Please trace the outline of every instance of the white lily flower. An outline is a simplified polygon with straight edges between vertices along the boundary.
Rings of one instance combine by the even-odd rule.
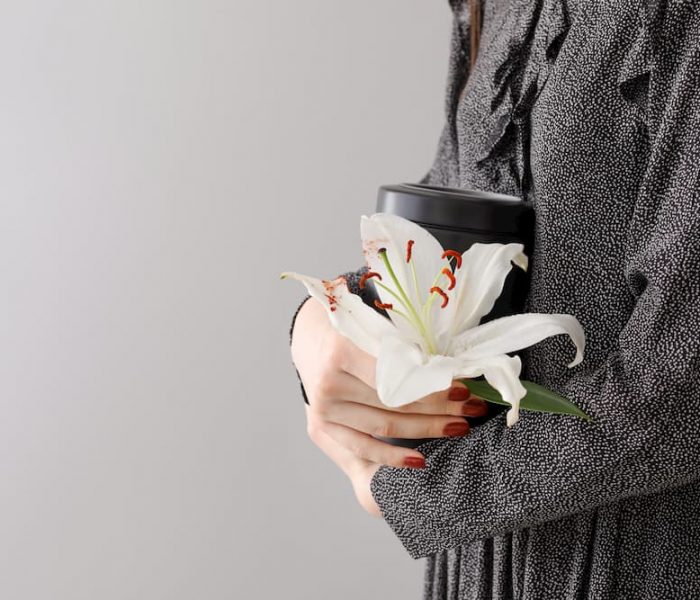
[[[482,375],[510,406],[507,415],[507,427],[515,424],[519,417],[519,404],[526,391],[519,379],[521,368],[520,357],[507,355],[554,335],[567,333],[576,346],[576,355],[569,368],[583,361],[585,334],[578,320],[569,314],[521,314],[503,317],[479,325],[480,320],[489,313],[501,293],[512,263],[525,271],[529,263],[522,244],[476,243],[463,253],[444,249],[430,232],[407,219],[386,212],[361,217],[361,233],[365,258],[369,269],[360,282],[362,288],[372,278],[380,299],[374,304],[387,311],[390,321],[350,292],[343,277],[330,281],[285,271],[281,276],[300,280],[309,293],[326,307],[332,325],[360,348],[377,358],[377,395],[386,406],[396,407],[415,401],[433,392],[448,388],[455,378],[474,378]]]

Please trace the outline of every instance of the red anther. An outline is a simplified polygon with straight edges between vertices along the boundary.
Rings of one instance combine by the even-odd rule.
[[[411,257],[412,253],[412,247],[414,243],[414,240],[408,240],[407,244],[406,261],[407,263],[410,262]]]
[[[369,271],[362,275],[362,276],[359,282],[359,285],[360,289],[364,289],[367,279],[371,278],[372,277],[377,277],[381,282],[382,278],[379,273]]]
[[[333,306],[337,301],[335,297],[331,295],[327,294],[325,294],[325,295],[328,300],[332,310],[334,310],[334,308]]]
[[[444,259],[449,256],[454,257],[457,261],[457,263],[456,268],[460,268],[462,264],[462,257],[460,253],[456,251],[452,250],[445,250],[440,258]]]
[[[456,280],[452,272],[449,268],[445,267],[440,271],[448,277],[450,281],[449,285],[447,289],[450,290],[454,288],[456,284]]]
[[[447,305],[448,301],[448,297],[446,293],[439,287],[435,286],[430,288],[430,293],[435,292],[439,293],[443,298],[443,301],[441,305],[441,308],[443,308]]]
[[[392,309],[393,309],[393,304],[389,303],[381,303],[379,300],[375,299],[374,304],[376,307],[387,310]]]

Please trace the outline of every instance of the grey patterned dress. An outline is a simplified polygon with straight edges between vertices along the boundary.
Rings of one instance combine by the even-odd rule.
[[[485,0],[479,59],[461,94],[469,60],[469,12],[461,1],[455,0],[445,121],[434,163],[421,182],[513,194],[531,202],[536,212],[535,250],[531,258],[531,288],[525,311],[575,314],[588,334],[584,362],[569,370],[565,366],[574,356],[567,336],[554,336],[522,352],[523,376],[560,392],[595,417],[591,423],[570,417],[522,411],[519,422],[508,430],[503,412],[473,429],[467,437],[434,439],[417,447],[428,459],[425,470],[380,466],[370,486],[386,522],[411,558],[426,557],[424,599],[700,599],[700,0]],[[344,274],[354,292],[362,269]]]

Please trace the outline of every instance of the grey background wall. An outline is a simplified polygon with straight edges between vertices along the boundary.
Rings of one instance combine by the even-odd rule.
[[[431,165],[442,125],[451,15],[447,1],[389,0],[331,1],[95,0],[5,0],[0,3],[0,489],[0,597],[13,600],[294,598],[315,599],[419,598],[424,562],[410,559],[384,521],[370,517],[356,503],[348,480],[306,436],[302,400],[291,362],[287,336],[292,312],[305,293],[300,283],[278,280],[280,270],[295,270],[325,277],[362,265],[358,218],[372,212],[379,184],[419,180]]]

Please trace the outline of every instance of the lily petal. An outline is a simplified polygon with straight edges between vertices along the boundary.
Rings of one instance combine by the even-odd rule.
[[[361,235],[365,260],[370,270],[379,273],[382,279],[381,283],[397,291],[391,276],[378,252],[379,248],[386,248],[386,255],[398,282],[404,291],[413,308],[417,310],[428,298],[430,288],[436,276],[447,263],[441,257],[443,249],[435,237],[422,227],[405,218],[388,213],[376,213],[370,216],[361,215]],[[416,336],[416,326],[395,313],[389,312],[390,317],[406,338],[415,341],[419,340],[421,336]],[[376,290],[383,303],[392,303],[395,307],[407,314],[411,311],[400,303],[402,302],[377,284]],[[406,262],[407,246],[409,240],[413,240],[411,259],[414,268]]]
[[[320,301],[326,309],[331,323],[338,332],[351,340],[356,346],[375,357],[379,355],[381,341],[384,336],[396,334],[396,329],[389,320],[364,303],[360,297],[350,291],[344,278],[341,277],[331,281],[319,279],[294,272],[283,272],[279,277],[295,279],[303,283],[311,296]]]
[[[443,323],[448,322],[452,324],[449,333],[450,339],[469,329],[478,325],[481,318],[491,311],[495,302],[502,292],[506,278],[510,272],[514,263],[523,270],[527,270],[528,258],[523,252],[524,246],[518,243],[503,244],[499,243],[475,243],[462,254],[462,267],[455,272],[456,282],[453,301],[445,309],[449,314],[443,316]]]
[[[506,416],[506,423],[509,428],[518,421],[520,400],[526,395],[527,391],[520,381],[521,361],[518,356],[511,357],[504,354],[481,359],[477,361],[471,361],[460,356],[456,357],[459,363],[454,377],[464,377],[468,378],[483,375],[488,383],[500,393],[504,401],[511,405]]]
[[[378,397],[385,405],[395,407],[410,403],[436,391],[447,389],[452,383],[454,370],[458,363],[453,357],[423,354],[418,347],[405,341],[397,336],[385,336],[382,341],[377,363],[376,381]]]
[[[526,313],[499,318],[465,331],[453,339],[451,354],[459,355],[466,359],[476,360],[489,356],[511,352],[530,346],[548,337],[567,333],[576,346],[576,356],[568,366],[570,368],[582,362],[585,345],[585,335],[581,324],[574,316],[567,314],[552,314]]]

